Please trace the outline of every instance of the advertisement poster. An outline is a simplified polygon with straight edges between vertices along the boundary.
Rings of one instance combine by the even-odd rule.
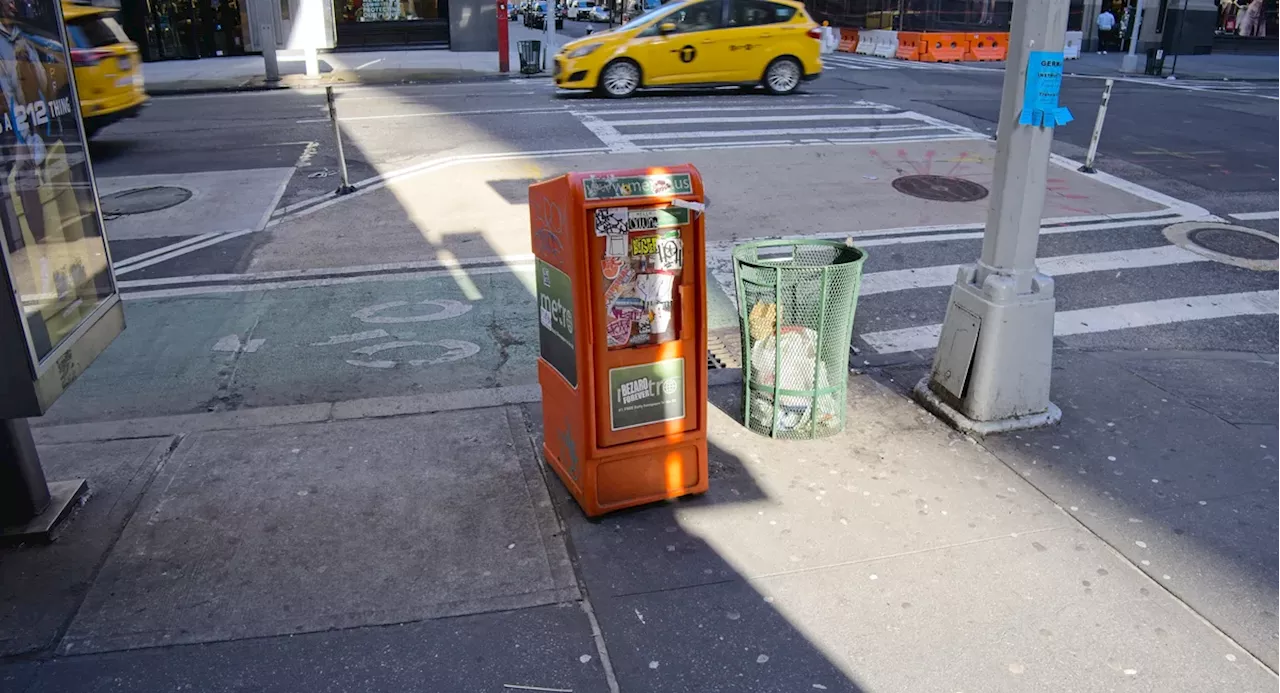
[[[42,363],[64,339],[113,292],[105,239],[92,188],[87,152],[77,118],[70,61],[59,27],[58,0],[0,0],[0,87],[3,91],[3,119],[0,123],[0,221],[10,274],[35,358]]]
[[[685,405],[684,359],[671,359],[651,363],[611,369],[609,373],[611,429],[615,431],[685,418]]]
[[[539,344],[541,357],[565,378],[570,386],[577,388],[576,358],[574,328],[574,304],[571,278],[559,269],[541,260],[536,260],[536,289],[539,314]]]

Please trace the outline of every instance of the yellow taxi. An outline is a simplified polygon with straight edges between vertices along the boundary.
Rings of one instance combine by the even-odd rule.
[[[820,28],[807,14],[802,3],[791,0],[678,0],[652,9],[612,31],[597,33],[567,43],[554,59],[554,80],[558,88],[596,90],[611,98],[625,98],[641,88],[698,85],[761,85],[775,95],[794,92],[804,80],[816,79],[821,73]]]
[[[97,130],[121,119],[136,116],[149,100],[145,90],[139,51],[115,18],[115,11],[108,8],[63,3],[62,7],[86,137],[92,136]]]

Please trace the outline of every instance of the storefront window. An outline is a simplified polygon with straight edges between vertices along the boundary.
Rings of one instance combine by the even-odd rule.
[[[336,0],[340,21],[348,23],[356,22],[407,21],[440,18],[439,0]]]
[[[1254,37],[1275,36],[1278,30],[1277,23],[1277,0],[1221,0],[1218,9],[1217,33],[1224,35],[1236,35],[1244,37]]]

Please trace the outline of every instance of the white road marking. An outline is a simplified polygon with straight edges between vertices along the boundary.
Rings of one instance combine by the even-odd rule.
[[[189,246],[220,235],[215,231],[184,239],[184,240],[129,257],[112,264],[117,273],[129,265]]]
[[[323,342],[312,343],[311,346],[328,346],[337,345],[390,337],[392,335],[381,329],[376,330],[340,335],[332,335],[327,341]]]
[[[359,274],[385,274],[412,271],[495,264],[528,265],[534,261],[533,254],[514,254],[503,256],[483,256],[444,261],[422,261],[354,266],[339,268],[313,268],[294,270],[284,270],[237,274],[210,274],[123,281],[119,283],[121,288],[135,288],[181,284],[217,282],[244,282],[319,277],[323,278]]]
[[[264,344],[266,340],[261,338],[248,340],[242,344],[238,335],[233,334],[222,337],[212,347],[212,351],[236,353],[240,352],[247,353],[254,353]]]
[[[382,58],[378,58],[367,62],[360,65],[355,68],[355,72],[365,68],[373,65],[383,60]]]
[[[604,108],[597,110],[574,109],[574,112],[587,112],[599,115],[634,115],[672,113],[707,112],[756,112],[869,109],[884,111],[895,111],[897,107],[871,102],[859,101],[846,104],[820,104],[763,106],[759,105],[727,106],[700,106],[696,103],[691,103],[683,107],[641,108]]]
[[[255,232],[255,229],[246,229],[239,231],[218,234],[201,242],[186,245],[161,255],[155,256],[143,261],[129,264],[115,272],[117,276],[125,274],[173,259],[177,257],[209,247],[216,244]]]
[[[819,128],[790,128],[714,131],[693,131],[633,134],[624,136],[630,141],[638,140],[645,141],[675,139],[706,139],[716,137],[763,137],[785,135],[856,134],[861,133],[935,130],[933,126],[917,124],[912,125],[870,126]]]
[[[1040,271],[1048,276],[1058,276],[1103,271],[1134,269],[1206,261],[1206,258],[1173,245],[1146,248],[1051,257],[1038,259],[1037,264]],[[923,288],[950,286],[955,282],[960,265],[956,264],[869,273],[863,276],[860,291],[862,296]]]
[[[408,306],[409,301],[395,301],[378,304],[360,309],[352,313],[352,317],[366,323],[377,324],[401,324],[405,323],[434,321],[457,317],[469,312],[474,307],[470,304],[448,299],[426,299],[415,305],[423,305],[434,306],[440,310],[436,312],[404,316],[386,316],[378,314],[387,310]]]
[[[624,136],[609,122],[601,119],[596,115],[583,112],[574,112],[574,114],[584,126],[596,136],[613,153],[637,152],[642,150],[633,141],[635,137]]]
[[[515,114],[551,114],[568,112],[569,107],[552,107],[517,109],[492,109],[456,111],[417,112],[362,116],[342,116],[338,118],[339,122],[345,122],[415,118]],[[295,120],[295,124],[326,123],[330,121],[328,117]]]
[[[888,144],[927,141],[954,141],[970,139],[987,139],[980,136],[974,136],[930,134],[914,136],[846,138],[828,138],[816,141],[794,140],[783,140],[717,141],[669,144],[645,147],[650,151],[703,150],[716,149],[740,149],[782,147],[863,144]],[[728,136],[734,134],[727,131]]]
[[[1262,212],[1234,213],[1227,215],[1238,220],[1259,220],[1280,219],[1280,211],[1266,211]]]
[[[728,117],[724,116],[679,118],[620,120],[609,120],[605,122],[614,127],[629,126],[660,125],[668,126],[673,125],[701,123],[741,123],[764,122],[798,122],[805,121],[913,119],[910,113],[860,113],[777,115],[761,115],[741,117]]]
[[[477,354],[480,350],[479,346],[469,341],[448,339],[443,339],[426,342],[411,340],[399,340],[357,348],[353,353],[369,356],[386,350],[417,346],[435,346],[446,350],[446,354],[430,359],[411,359],[404,361],[412,366],[435,365],[460,360]],[[399,362],[388,360],[367,360],[345,359],[351,365],[384,369],[394,367]]]
[[[1060,312],[1055,315],[1055,336],[1066,336],[1235,316],[1276,314],[1280,307],[1280,294],[1275,290],[1164,299]],[[936,347],[941,331],[941,323],[888,331],[874,332],[861,335],[864,342],[878,353],[887,354],[931,349]]]

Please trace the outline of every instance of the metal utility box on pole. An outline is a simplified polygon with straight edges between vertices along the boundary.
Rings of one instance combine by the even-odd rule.
[[[916,386],[914,394],[924,406],[963,431],[984,434],[1051,424],[1060,419],[1061,411],[1049,401],[1055,305],[1052,279],[1038,271],[1035,263],[1054,126],[1071,121],[1070,113],[1058,105],[1069,0],[1025,0],[1014,4],[998,129],[994,179],[981,255],[975,263],[961,268],[952,291],[931,373]]]
[[[5,93],[15,95],[9,104],[10,113],[41,113],[46,121],[29,129],[20,117],[0,134],[0,146],[6,154],[0,162],[0,354],[0,543],[51,541],[56,527],[88,489],[83,478],[47,484],[26,418],[42,415],[124,328],[123,310],[111,263],[82,122],[60,3],[55,0],[34,0],[34,11],[14,20],[15,35],[42,39],[46,58],[32,64],[11,51],[0,59],[0,77]]]

